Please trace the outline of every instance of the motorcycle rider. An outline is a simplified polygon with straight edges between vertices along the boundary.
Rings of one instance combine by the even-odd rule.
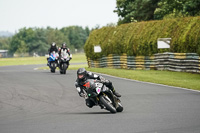
[[[67,48],[65,41],[62,45],[62,46],[59,50],[59,56],[61,59],[61,55],[64,53],[68,53],[69,57],[70,55],[70,61],[72,58],[72,54],[70,54],[70,52],[69,48]],[[67,62],[68,64],[67,65],[69,66],[69,62]]]
[[[72,54],[70,54],[70,51],[68,47],[67,49],[66,43],[63,43],[61,48],[59,50],[59,56],[60,56],[62,52],[67,52],[69,55],[71,60],[72,58]]]
[[[111,90],[115,96],[120,97],[121,97],[121,95],[115,91],[114,87],[113,86],[111,81],[107,80],[103,77],[99,75],[93,74],[92,72],[88,72],[84,69],[86,68],[79,68],[77,71],[77,79],[75,83],[75,86],[77,90],[80,97],[84,97],[85,95],[83,90],[84,88],[83,84],[84,85],[87,79],[95,79],[99,80]],[[92,102],[88,97],[86,100],[86,105],[91,108],[94,106],[93,100]]]
[[[51,46],[48,50],[49,54],[50,57],[50,55],[54,50],[57,54],[58,50],[58,49],[55,42],[52,42]],[[47,66],[49,66],[49,58],[47,58],[48,64],[47,62]]]

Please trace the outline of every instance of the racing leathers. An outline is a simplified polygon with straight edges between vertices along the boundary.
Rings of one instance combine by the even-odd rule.
[[[121,95],[115,91],[114,87],[113,86],[111,81],[107,80],[103,77],[99,75],[94,74],[91,72],[87,72],[87,70],[85,76],[84,80],[77,78],[76,82],[75,83],[76,88],[80,97],[84,97],[85,94],[84,93],[83,89],[85,89],[83,85],[84,85],[87,79],[96,79],[102,81],[104,85],[106,85],[113,93],[115,95],[118,97],[121,97]],[[94,106],[93,100],[92,102],[88,97],[86,100],[86,105],[91,108]]]
[[[64,57],[65,54],[67,54],[71,57],[69,57],[69,61],[73,58],[72,57],[72,53],[71,55],[69,48],[65,48],[61,47],[61,49],[59,51],[59,61],[60,59],[59,63],[60,62],[62,57]],[[68,63],[67,61],[67,66],[69,66],[69,62]],[[58,64],[61,65],[60,63]]]

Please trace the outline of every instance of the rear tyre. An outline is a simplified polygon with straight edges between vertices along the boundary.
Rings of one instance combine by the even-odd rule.
[[[115,108],[112,104],[113,103],[109,103],[111,102],[107,100],[106,99],[104,96],[100,96],[100,100],[108,110],[112,113],[116,113],[117,112]]]

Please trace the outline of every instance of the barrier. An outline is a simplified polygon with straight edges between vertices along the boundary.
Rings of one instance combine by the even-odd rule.
[[[195,53],[171,53],[165,52],[167,53],[160,53],[156,54],[153,56],[128,56],[125,54],[124,54],[120,56],[111,54],[106,57],[105,56],[95,61],[88,59],[88,66],[91,67],[99,67],[104,68],[102,67],[115,68],[129,69],[138,70],[166,70],[183,72],[187,72],[200,73],[200,57]]]
[[[166,70],[175,71],[186,72],[190,72],[199,73],[200,70],[199,65],[199,58],[198,54],[194,53],[164,53],[160,54],[155,54],[155,63],[157,70]]]

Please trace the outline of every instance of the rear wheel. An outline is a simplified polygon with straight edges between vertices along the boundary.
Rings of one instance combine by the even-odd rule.
[[[108,110],[112,113],[116,113],[117,112],[114,106],[112,105],[111,100],[106,100],[108,99],[103,96],[100,96],[100,100]]]

